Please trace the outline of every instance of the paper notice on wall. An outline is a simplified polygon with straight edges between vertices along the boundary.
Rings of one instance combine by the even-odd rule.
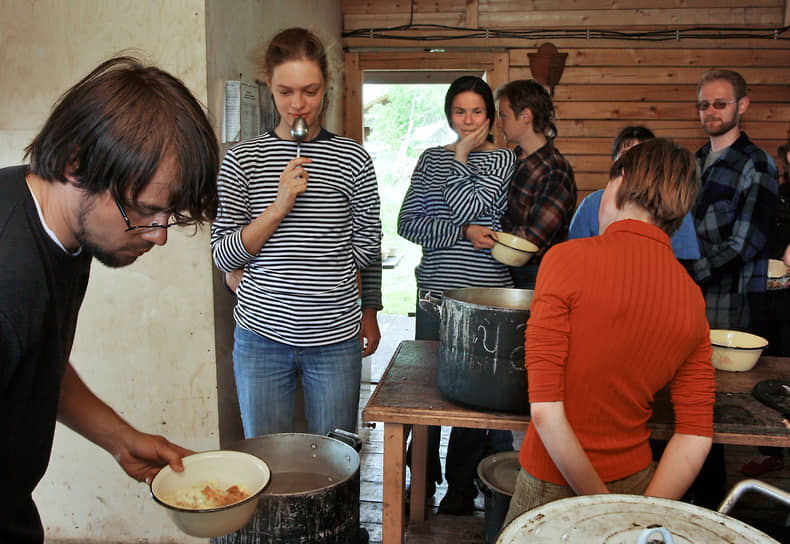
[[[222,131],[222,142],[227,143],[245,140],[257,136],[260,132],[260,112],[258,84],[235,80],[228,80],[225,86],[225,92]]]

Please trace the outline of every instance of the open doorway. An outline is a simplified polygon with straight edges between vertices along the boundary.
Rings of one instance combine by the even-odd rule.
[[[383,314],[414,315],[417,288],[413,270],[420,261],[421,248],[397,236],[397,216],[417,159],[427,147],[451,143],[456,137],[448,126],[444,113],[444,96],[451,82],[461,75],[479,75],[495,89],[508,80],[509,54],[504,51],[474,51],[413,50],[409,51],[349,51],[344,54],[344,134],[364,144],[373,159],[382,199],[383,255],[385,262],[383,281]]]
[[[397,235],[397,217],[405,194],[409,186],[411,174],[420,155],[427,148],[452,142],[456,136],[448,125],[444,112],[444,98],[449,84],[397,84],[364,83],[363,88],[363,109],[364,145],[374,162],[381,201],[381,217],[383,233],[382,252],[384,263],[382,290],[383,314],[407,315],[415,311],[416,284],[414,270],[420,259],[422,248]]]

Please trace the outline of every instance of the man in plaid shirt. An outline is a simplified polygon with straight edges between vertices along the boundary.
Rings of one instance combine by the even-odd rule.
[[[707,317],[711,328],[748,329],[760,333],[761,305],[767,283],[767,265],[770,247],[769,238],[778,196],[778,174],[776,166],[770,155],[752,143],[738,125],[749,104],[745,82],[740,74],[727,70],[712,70],[703,75],[698,87],[697,107],[704,130],[711,140],[696,153],[702,184],[701,192],[693,211],[701,258],[693,266],[694,279],[701,287],[705,296]]]
[[[540,249],[525,266],[511,269],[515,287],[534,289],[538,266],[543,255],[553,244],[567,240],[569,226],[575,209],[577,192],[572,166],[552,144],[557,132],[554,123],[554,109],[549,93],[538,83],[532,80],[516,80],[508,83],[497,91],[498,111],[497,125],[508,142],[517,144],[515,151],[518,160],[515,171],[510,181],[507,212],[501,220],[504,230],[531,241]]]

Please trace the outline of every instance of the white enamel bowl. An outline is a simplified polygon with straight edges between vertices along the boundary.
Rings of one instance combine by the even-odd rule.
[[[163,507],[178,528],[186,534],[201,538],[212,538],[235,532],[245,525],[254,514],[262,492],[269,481],[271,474],[268,465],[256,456],[242,452],[226,450],[218,450],[194,454],[183,458],[184,471],[179,473],[166,466],[151,480],[150,491],[155,501]],[[181,490],[203,482],[215,482],[217,486],[223,489],[240,484],[250,492],[250,496],[242,501],[223,507],[199,510],[179,507],[167,503],[164,498],[174,495]]]
[[[783,261],[776,259],[771,259],[768,261],[767,286],[768,290],[782,289],[790,286],[790,271]]]
[[[509,233],[499,232],[495,232],[496,238],[495,244],[491,251],[492,256],[498,261],[509,266],[517,267],[525,265],[530,259],[539,249],[534,243]]]
[[[721,370],[741,372],[751,370],[769,343],[766,339],[756,335],[736,330],[711,329],[710,334],[713,350],[712,360],[714,368]]]

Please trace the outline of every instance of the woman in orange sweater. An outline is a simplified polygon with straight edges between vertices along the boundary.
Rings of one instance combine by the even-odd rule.
[[[549,501],[570,496],[614,492],[679,499],[697,475],[711,445],[715,385],[708,326],[702,293],[673,255],[670,238],[697,197],[698,183],[694,161],[689,152],[664,139],[655,139],[631,148],[613,164],[599,211],[601,235],[559,244],[546,253],[540,268],[526,333],[526,362],[532,419],[519,453],[521,469],[506,521]],[[675,415],[675,432],[658,464],[652,460],[647,423],[655,393],[669,383]]]

